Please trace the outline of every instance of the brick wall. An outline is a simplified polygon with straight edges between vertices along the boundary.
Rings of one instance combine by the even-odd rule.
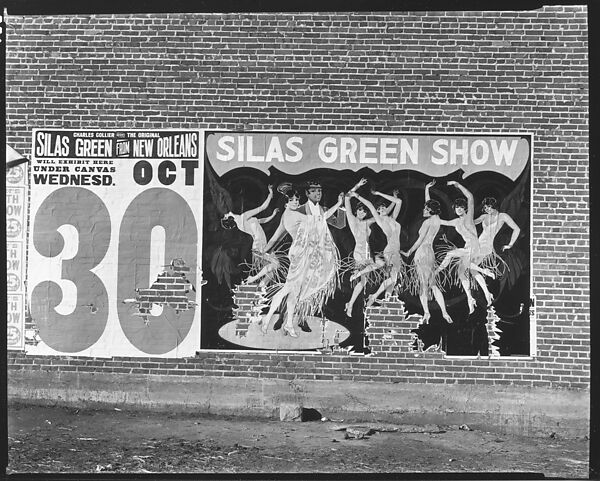
[[[186,266],[182,260],[174,260],[167,266],[165,270],[158,275],[156,280],[149,289],[136,289],[137,294],[135,298],[127,301],[134,301],[139,306],[137,309],[138,313],[146,321],[151,311],[153,303],[159,303],[173,308],[177,312],[192,308],[196,304],[189,300],[187,295],[193,287],[186,277],[186,273],[190,271],[190,267]]]
[[[9,355],[9,368],[189,375],[236,376],[395,382],[512,384],[589,389],[589,329],[588,94],[587,11],[581,6],[551,7],[525,12],[484,12],[341,14],[181,14],[21,17],[9,15],[6,76],[7,141],[25,155],[29,155],[31,130],[37,127],[283,129],[310,129],[427,132],[530,132],[534,134],[532,247],[533,294],[536,300],[537,352],[534,360],[498,359],[450,359],[435,353],[407,353],[391,350],[363,358],[341,354],[201,353],[197,358],[184,360],[128,359],[101,360]]]

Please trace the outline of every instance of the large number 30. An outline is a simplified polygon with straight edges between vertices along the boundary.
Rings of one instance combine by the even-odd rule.
[[[112,232],[109,212],[101,199],[90,190],[76,187],[66,187],[54,191],[45,199],[36,213],[33,228],[33,243],[36,250],[44,257],[54,257],[63,251],[65,243],[59,228],[68,223],[78,231],[78,251],[72,259],[62,261],[60,278],[73,282],[77,291],[74,311],[65,315],[57,312],[56,307],[62,302],[63,294],[61,287],[53,281],[43,281],[34,287],[31,297],[31,313],[39,328],[39,335],[46,344],[60,352],[78,352],[93,346],[105,331],[109,313],[109,302],[115,304],[122,330],[133,346],[148,354],[163,354],[175,349],[189,333],[195,313],[194,309],[177,313],[166,305],[161,315],[152,317],[147,325],[130,305],[121,301],[136,296],[135,288],[149,288],[151,235],[153,227],[162,226],[165,232],[164,260],[180,258],[192,268],[187,277],[195,285],[195,268],[197,260],[197,226],[193,213],[185,199],[171,190],[162,188],[148,189],[134,198],[123,215],[119,235],[117,280],[117,298],[109,300],[105,285],[92,270],[102,262],[109,248]]]

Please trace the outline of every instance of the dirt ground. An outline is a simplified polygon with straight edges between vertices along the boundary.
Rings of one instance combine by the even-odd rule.
[[[361,439],[357,438],[364,430],[342,430],[350,425],[340,420],[293,422],[248,418],[202,416],[145,412],[11,405],[8,411],[8,474],[26,473],[423,473],[534,473],[539,477],[588,478],[588,439],[568,440],[559,438],[524,438],[479,431],[468,431],[467,426],[399,425],[362,423],[358,426],[379,429]]]

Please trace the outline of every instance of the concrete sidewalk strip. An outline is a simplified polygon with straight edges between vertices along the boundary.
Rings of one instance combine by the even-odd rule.
[[[128,375],[126,379],[119,373],[104,373],[33,371],[15,370],[8,379],[7,394],[11,402],[49,403],[67,406],[75,409],[98,406],[173,412],[201,413],[216,415],[237,415],[276,418],[283,404],[317,407],[321,414],[318,419],[325,417],[339,424],[391,423],[436,424],[449,426],[465,424],[480,429],[519,435],[546,437],[552,432],[559,432],[564,437],[574,439],[589,434],[589,393],[564,389],[532,388],[525,391],[517,386],[455,385],[436,386],[415,384],[390,384],[332,381],[296,380],[293,385],[286,381],[271,379],[225,378],[157,375],[151,377]],[[398,401],[406,408],[398,411]]]

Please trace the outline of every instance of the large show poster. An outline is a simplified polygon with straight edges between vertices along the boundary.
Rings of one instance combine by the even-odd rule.
[[[447,355],[490,355],[490,335],[494,336],[495,355],[530,356],[533,320],[530,316],[530,224],[532,135],[519,133],[477,134],[243,131],[205,131],[202,243],[202,266],[206,283],[202,296],[201,348],[227,350],[313,350],[334,347],[354,353],[369,353],[368,310],[395,295],[404,305],[404,316],[392,319],[400,325],[409,316],[421,316],[415,335],[422,347],[441,345]]]
[[[39,331],[40,342],[27,351],[33,354],[65,354],[97,357],[126,356],[181,357],[194,355],[199,347],[200,312],[197,303],[197,283],[201,282],[199,233],[202,220],[202,165],[198,162],[202,139],[199,130],[88,130],[40,129],[33,132],[31,176],[31,197],[28,275],[28,298],[32,320]]]

